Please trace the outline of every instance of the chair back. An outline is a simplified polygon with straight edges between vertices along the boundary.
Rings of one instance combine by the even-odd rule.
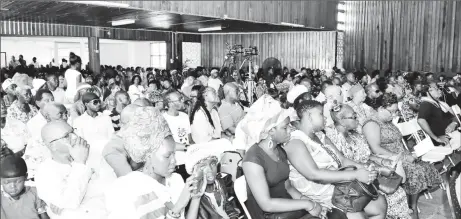
[[[399,123],[396,124],[397,128],[399,129],[403,136],[406,136],[417,132],[422,129],[421,128],[418,123],[416,118],[413,119],[405,122]]]
[[[240,176],[242,177],[237,178],[234,183],[234,190],[238,200],[244,211],[247,219],[251,219],[251,215],[250,215],[245,203],[247,200],[247,187],[246,180],[245,176]]]
[[[219,171],[223,173],[226,173],[232,175],[232,181],[236,182],[235,181],[239,175],[242,173],[239,173],[239,169],[241,164],[242,158],[241,154],[235,151],[225,151],[221,156],[221,158],[219,166]]]

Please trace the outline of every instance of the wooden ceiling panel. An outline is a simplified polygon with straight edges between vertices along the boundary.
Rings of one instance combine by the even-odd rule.
[[[2,1],[0,7],[7,10],[0,10],[2,20],[67,24],[89,26],[112,27],[111,21],[125,19],[135,19],[136,23],[127,25],[117,26],[118,28],[141,29],[164,30],[169,31],[198,33],[198,28],[203,28],[217,26],[222,26],[224,30],[216,32],[258,32],[281,31],[305,31],[314,30],[318,31],[323,29],[303,28],[295,28],[287,26],[265,23],[257,23],[253,22],[194,15],[188,15],[163,11],[157,11],[145,10],[137,8],[118,8],[94,5],[64,2],[50,1]]]

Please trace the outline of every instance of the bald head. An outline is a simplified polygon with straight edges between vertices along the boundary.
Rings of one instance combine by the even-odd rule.
[[[140,98],[136,99],[133,103],[135,105],[143,107],[150,106],[152,106],[151,102],[148,99],[144,98]]]
[[[326,96],[327,100],[332,100],[332,101],[336,100],[338,103],[342,103],[343,101],[341,89],[339,86],[333,85],[325,88],[324,95]]]
[[[66,122],[61,120],[55,120],[57,121],[52,121],[48,123],[42,128],[41,133],[43,141],[46,145],[48,145],[53,141],[57,140],[64,137],[70,133],[73,132],[73,128]]]
[[[68,113],[66,107],[62,104],[55,102],[49,102],[51,103],[47,103],[43,108],[44,115],[46,120],[49,122],[58,120],[67,121],[68,117]]]
[[[120,122],[122,127],[128,123],[133,117],[136,109],[141,107],[143,107],[138,105],[132,104],[130,105],[129,105],[123,109],[120,115]]]
[[[236,84],[232,82],[228,82],[230,83],[226,83],[223,87],[223,91],[225,95],[226,98],[229,98],[234,100],[238,99],[238,88]]]

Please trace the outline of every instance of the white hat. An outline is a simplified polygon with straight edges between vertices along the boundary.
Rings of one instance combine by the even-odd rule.
[[[230,141],[226,139],[220,139],[218,140],[214,140],[209,142],[197,144],[192,145],[187,148],[185,166],[188,173],[192,174],[194,166],[200,161],[208,157],[214,156],[218,158],[218,162],[221,158],[221,154],[227,151],[235,151]]]
[[[46,81],[42,79],[33,79],[32,82],[33,87],[31,91],[34,96],[36,93],[40,88],[42,86],[46,83]]]
[[[290,103],[294,103],[294,101],[297,97],[303,93],[308,92],[308,88],[303,85],[296,85],[288,92],[287,97],[287,101]]]
[[[14,84],[13,80],[9,78],[5,80],[2,84],[2,89],[5,90],[11,85]]]

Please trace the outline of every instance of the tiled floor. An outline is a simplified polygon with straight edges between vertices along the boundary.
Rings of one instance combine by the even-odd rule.
[[[445,191],[441,189],[439,189],[431,193],[433,199],[426,199],[423,194],[420,198],[418,203],[420,211],[419,218],[422,219],[452,219],[451,213],[449,207],[447,196]]]

